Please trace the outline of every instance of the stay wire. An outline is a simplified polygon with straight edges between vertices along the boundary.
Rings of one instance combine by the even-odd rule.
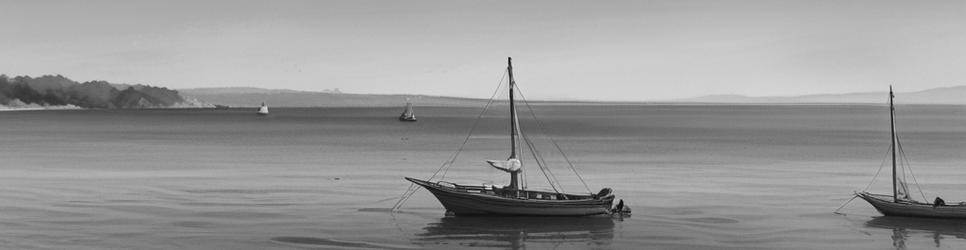
[[[869,183],[862,191],[865,192],[870,188],[876,180],[881,171],[884,167],[886,161],[887,161],[889,153],[891,152],[892,148],[891,143],[886,151],[882,161],[879,166],[875,174]],[[838,212],[843,208],[859,196],[857,194],[853,194],[853,196],[849,200],[844,203],[837,209],[832,212],[838,214],[845,214]]]
[[[577,177],[578,179],[589,193],[593,193],[582,177],[578,172],[574,164],[573,163],[555,140],[551,136],[547,136],[551,142],[562,156],[568,164],[569,167]],[[531,116],[533,117],[542,133],[547,134],[547,130],[545,126],[542,121],[537,118],[533,109],[526,98],[524,96],[522,92],[518,86],[517,90],[525,104],[530,112]]]
[[[526,134],[520,133],[530,151],[531,155],[533,155],[535,161],[548,182],[556,193],[560,193],[563,189],[559,181],[550,169],[545,160],[536,147],[532,140]],[[525,102],[525,98],[521,95],[521,99]],[[530,109],[531,114],[534,112]],[[519,91],[519,88],[516,89]]]
[[[875,181],[883,168],[888,158],[888,156],[891,151],[891,144],[888,149],[886,151],[882,161],[880,164],[878,169],[876,173],[873,177],[869,184],[867,186],[863,191],[867,191]]]
[[[560,193],[562,189],[562,185],[558,191],[559,180],[555,177],[546,164],[543,158],[535,147],[532,141],[525,134],[521,134],[535,160],[535,161],[547,180],[551,187],[556,193]]]
[[[909,174],[913,177],[917,189],[920,193],[924,201],[928,201],[915,175],[912,171],[912,167],[908,157],[907,157],[897,134],[896,135],[896,140],[900,155],[900,159],[904,166],[903,168],[904,170],[908,169]],[[896,131],[900,130],[899,129],[897,121],[894,121],[894,126]],[[903,175],[905,178],[905,173]],[[895,113],[892,114],[895,116]],[[896,120],[898,119],[893,119]]]
[[[840,214],[844,215],[845,214],[838,212],[847,205],[856,198],[859,196],[857,195],[853,195],[852,198],[847,201],[841,205],[838,209],[834,210],[833,214],[834,213],[836,214]]]
[[[476,118],[467,135],[461,145],[448,162],[444,163],[443,166],[451,166],[455,161],[463,150],[471,137],[476,128],[477,128],[482,117],[488,108],[494,101],[494,99],[499,92],[504,81],[508,70],[508,68],[501,77],[500,81],[490,98]],[[449,167],[446,168],[440,178],[440,179],[444,179],[448,171]],[[430,180],[436,176],[435,172],[434,174],[430,179]],[[442,165],[441,168],[442,171]]]
[[[901,142],[897,139],[898,146],[902,161],[903,161],[905,166],[904,169],[906,169],[909,171],[909,175],[913,177],[917,189],[920,193],[923,198],[924,201],[928,201],[922,190],[921,186],[912,170],[911,164],[902,147]]]

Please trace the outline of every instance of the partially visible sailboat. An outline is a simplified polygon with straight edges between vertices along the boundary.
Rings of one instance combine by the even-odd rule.
[[[856,193],[857,196],[865,200],[881,213],[886,216],[924,217],[958,219],[966,219],[966,203],[962,202],[954,203],[948,203],[938,198],[932,203],[914,200],[911,196],[905,178],[906,174],[904,169],[902,173],[897,173],[897,151],[902,152],[901,144],[897,135],[895,125],[895,109],[893,103],[894,95],[890,86],[889,96],[891,139],[892,143],[890,147],[892,162],[892,194],[875,194],[864,191]]]
[[[527,190],[523,176],[524,166],[521,160],[522,155],[520,148],[527,147],[541,171],[547,176],[546,163],[534,148],[532,142],[522,134],[518,118],[514,92],[517,88],[513,75],[511,59],[509,57],[507,69],[509,88],[510,156],[505,160],[487,160],[487,164],[509,174],[509,185],[471,185],[457,184],[441,180],[431,181],[436,175],[427,180],[406,177],[405,179],[430,191],[447,210],[447,214],[462,215],[515,215],[538,216],[583,216],[605,214],[629,214],[630,208],[623,206],[623,201],[612,210],[615,196],[610,188],[604,188],[596,194],[589,191],[585,194],[571,194],[560,192],[551,180],[556,177],[546,176],[554,191],[545,191]],[[396,209],[408,197],[404,194],[404,198],[397,202]],[[408,196],[417,189],[412,188],[407,192]],[[576,171],[571,164],[572,170]]]
[[[257,112],[258,115],[265,116],[269,114],[269,111],[267,105],[263,102],[261,105],[261,106]]]
[[[402,121],[406,121],[413,122],[417,121],[413,111],[413,107],[411,102],[407,102],[406,108],[405,109],[403,113],[399,116],[399,120]]]

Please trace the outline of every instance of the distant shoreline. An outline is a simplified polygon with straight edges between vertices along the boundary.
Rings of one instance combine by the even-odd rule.
[[[491,100],[480,98],[441,96],[410,94],[369,94],[335,93],[253,88],[209,88],[205,89],[179,89],[179,93],[187,97],[209,103],[214,103],[236,107],[254,107],[263,102],[270,107],[361,107],[404,106],[407,102],[419,106],[483,106]],[[736,95],[717,95],[679,99],[623,100],[547,99],[539,100],[526,100],[532,105],[685,105],[877,105],[886,103],[887,92],[856,92],[841,94],[820,94],[797,96],[767,96],[755,97]],[[896,93],[902,98],[896,100],[902,104],[955,105],[966,105],[966,86],[929,89],[915,92]],[[506,104],[506,99],[492,100],[495,104]]]
[[[49,110],[83,110],[85,109],[80,107],[74,106],[58,106],[36,107],[14,107],[0,106],[0,112],[24,111],[28,111]]]

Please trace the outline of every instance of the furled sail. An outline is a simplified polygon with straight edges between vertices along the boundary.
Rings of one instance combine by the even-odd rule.
[[[896,178],[897,187],[896,188],[896,194],[898,199],[911,200],[912,200],[908,187],[908,186],[902,179],[898,178]]]
[[[508,173],[512,173],[516,172],[520,170],[522,166],[521,160],[511,158],[507,160],[487,160],[487,162],[493,167],[501,170]]]
[[[407,116],[412,116],[413,112],[413,110],[412,103],[407,102],[407,105],[403,114]]]
[[[522,189],[521,184],[522,162],[518,159],[514,158],[510,158],[504,161],[496,160],[486,160],[492,167],[502,170],[510,174],[510,183],[507,189],[514,190]]]

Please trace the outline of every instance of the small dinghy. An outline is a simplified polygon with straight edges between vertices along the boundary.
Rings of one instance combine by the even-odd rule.
[[[413,107],[411,102],[407,102],[406,108],[405,109],[403,113],[399,116],[399,120],[402,121],[414,122],[417,121],[413,111]]]
[[[270,113],[269,112],[267,105],[263,102],[261,106],[257,112],[257,114],[262,116],[266,116]]]

